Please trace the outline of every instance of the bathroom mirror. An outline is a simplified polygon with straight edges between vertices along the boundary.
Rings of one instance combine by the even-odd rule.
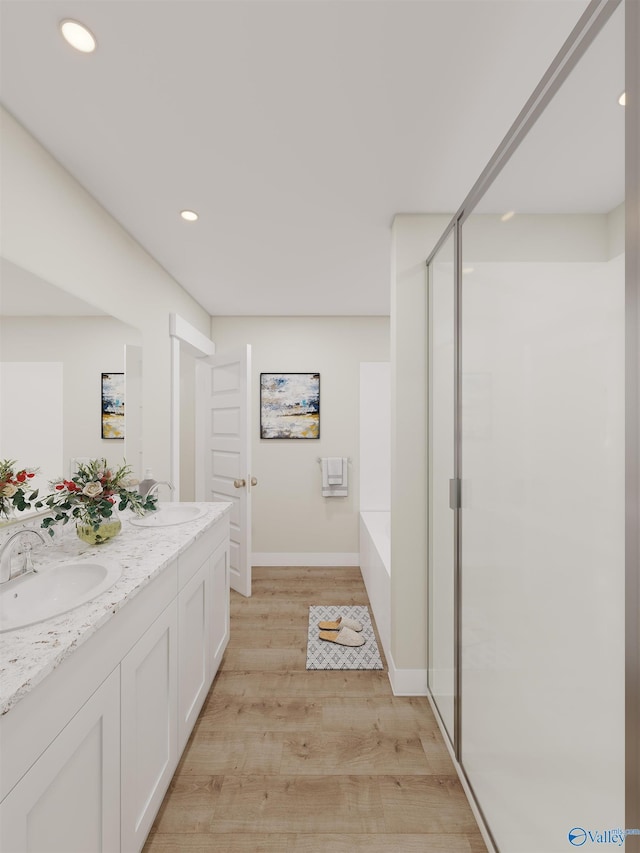
[[[0,458],[16,459],[19,465],[39,467],[36,484],[43,493],[51,479],[70,476],[74,466],[74,459],[104,457],[116,464],[125,458],[138,477],[141,466],[142,434],[141,400],[142,396],[142,352],[140,331],[5,259],[0,259]],[[123,438],[107,439],[102,437],[102,373],[124,374],[126,419]]]

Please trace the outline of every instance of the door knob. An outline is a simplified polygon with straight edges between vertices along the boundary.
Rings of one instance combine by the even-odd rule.
[[[234,482],[234,487],[238,489],[243,487],[247,485],[245,479],[235,479]]]
[[[250,484],[251,482],[251,486],[256,486],[258,483],[258,481],[256,477],[251,477]]]

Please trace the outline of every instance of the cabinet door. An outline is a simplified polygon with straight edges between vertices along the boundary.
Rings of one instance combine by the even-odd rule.
[[[0,809],[1,841],[0,848],[8,853],[91,853],[99,851],[118,851],[120,847],[120,671],[116,669],[81,708],[4,800]]]
[[[229,639],[230,611],[230,572],[229,543],[224,541],[214,552],[211,558],[213,579],[211,586],[211,668],[210,681],[213,681]]]
[[[128,853],[135,853],[141,849],[170,782],[177,763],[177,607],[175,602],[165,609],[123,660],[121,665],[122,787],[122,850]]]
[[[211,592],[212,578],[209,557],[180,592],[178,598],[179,653],[178,666],[179,680],[178,703],[179,722],[178,727],[178,750],[182,752],[207,694],[210,683],[210,644]]]

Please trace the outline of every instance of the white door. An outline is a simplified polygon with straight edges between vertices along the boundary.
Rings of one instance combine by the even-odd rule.
[[[196,425],[196,495],[198,500],[233,502],[230,523],[230,586],[245,596],[251,596],[251,488],[256,482],[251,476],[250,428],[250,377],[251,347],[247,345],[216,354],[197,362]]]
[[[142,449],[143,445],[142,424],[142,368],[143,352],[142,347],[125,343],[124,349],[125,393],[125,431],[124,454],[135,475],[141,477],[143,473],[143,456]]]

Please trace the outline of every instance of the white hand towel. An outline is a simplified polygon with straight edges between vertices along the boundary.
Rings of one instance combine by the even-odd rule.
[[[323,480],[322,485],[322,496],[327,497],[344,497],[348,496],[348,458],[340,458],[342,475],[340,484],[332,484],[329,482],[328,469],[328,458],[321,459],[322,465]]]
[[[329,485],[342,485],[343,483],[344,462],[343,458],[337,457],[331,457],[327,459],[327,476]]]

